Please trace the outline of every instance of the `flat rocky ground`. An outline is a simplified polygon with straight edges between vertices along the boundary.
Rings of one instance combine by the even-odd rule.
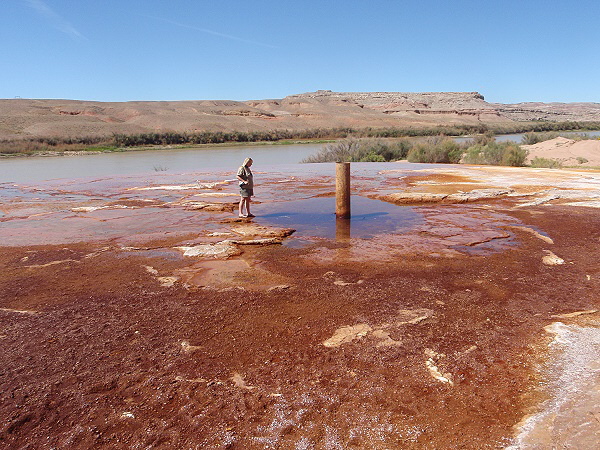
[[[598,294],[600,287],[600,172],[564,171],[453,166],[417,166],[367,163],[353,165],[354,217],[348,222],[331,219],[332,211],[317,211],[332,200],[334,165],[303,166],[296,172],[255,172],[257,195],[253,219],[238,219],[232,210],[238,194],[229,174],[210,173],[46,182],[33,185],[0,184],[0,417],[0,446],[7,448],[288,448],[292,449],[401,448],[594,448],[599,430],[598,387]]]

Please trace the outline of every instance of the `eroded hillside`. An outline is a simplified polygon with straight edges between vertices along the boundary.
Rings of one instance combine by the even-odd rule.
[[[600,120],[600,103],[558,104],[527,103],[510,105],[488,103],[479,92],[404,93],[400,92],[363,92],[347,93],[327,91],[318,91],[277,99],[242,101],[218,100],[104,102],[68,100],[0,99],[0,138],[10,138],[44,136],[86,136],[109,135],[113,133],[131,133],[177,131],[258,131],[282,129],[297,130],[317,128],[352,127],[419,127],[440,125],[477,124],[493,124],[530,120],[583,121]]]

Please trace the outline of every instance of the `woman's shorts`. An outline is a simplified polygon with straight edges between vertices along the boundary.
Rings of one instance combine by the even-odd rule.
[[[240,188],[240,193],[241,197],[250,197],[254,195],[253,193],[253,189],[250,189]]]

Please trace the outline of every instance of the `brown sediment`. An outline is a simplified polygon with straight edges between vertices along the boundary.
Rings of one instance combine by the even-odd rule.
[[[539,410],[540,401],[553,393],[536,389],[547,377],[540,367],[545,358],[548,339],[544,328],[557,320],[596,327],[600,273],[597,256],[600,245],[600,209],[556,205],[510,209],[518,199],[502,198],[471,205],[432,204],[418,207],[423,220],[406,231],[367,238],[313,239],[300,248],[283,245],[254,246],[231,243],[238,250],[230,256],[185,256],[173,247],[191,247],[233,240],[272,238],[295,240],[288,230],[261,225],[261,218],[240,221],[226,214],[186,211],[182,205],[169,208],[142,207],[108,215],[107,210],[82,213],[105,221],[112,229],[92,228],[83,243],[68,239],[69,222],[83,219],[57,213],[44,224],[64,224],[58,245],[5,245],[14,235],[2,229],[5,244],[0,253],[0,416],[0,444],[5,447],[110,448],[152,447],[215,448],[497,448],[510,445],[524,416]],[[22,231],[40,230],[36,218],[19,219]],[[542,260],[550,251],[567,263],[548,267]],[[18,242],[36,241],[36,235],[20,236]]]

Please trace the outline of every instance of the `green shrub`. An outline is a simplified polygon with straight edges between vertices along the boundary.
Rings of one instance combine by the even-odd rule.
[[[307,163],[334,162],[348,162],[353,161],[359,150],[359,140],[350,138],[338,141],[334,143],[325,145],[317,154],[305,158],[302,162]]]
[[[468,164],[486,164],[483,155],[483,145],[474,145],[467,148],[464,155],[462,162]]]
[[[455,141],[449,138],[437,137],[438,138],[430,139],[424,143],[420,143],[413,147],[408,153],[407,158],[409,162],[424,163],[458,163],[461,159],[463,151]]]
[[[361,147],[365,148],[368,151],[376,154],[382,156],[384,161],[394,161],[404,159],[406,158],[409,151],[413,144],[406,140],[385,141],[380,139],[370,139],[361,141]]]
[[[530,166],[536,168],[561,168],[563,164],[559,161],[552,159],[540,157],[536,157],[531,161]]]
[[[453,163],[455,164],[460,163],[465,150],[461,148],[459,144],[457,144],[454,140],[450,139],[445,139],[441,145],[442,149],[446,152],[448,157],[449,163]]]
[[[512,142],[498,142],[492,141],[485,145],[475,145],[468,148],[462,161],[468,164],[485,164],[496,165],[519,166],[524,166],[527,155],[527,151],[523,149],[518,145]]]
[[[383,162],[404,159],[412,145],[411,143],[405,140],[388,142],[380,139],[362,139],[348,138],[326,145],[320,152],[305,159],[301,162],[310,163],[343,161],[350,162]]]
[[[579,164],[583,164],[589,162],[589,160],[583,157],[580,157],[580,156],[576,158]]]
[[[553,139],[559,136],[559,133],[555,132],[535,132],[531,131],[524,134],[521,141],[521,145],[531,145]]]
[[[381,155],[373,152],[370,152],[359,160],[361,162],[386,162],[385,158]]]
[[[487,164],[496,165],[501,165],[503,160],[504,152],[504,145],[494,142],[486,145],[482,148],[483,157]]]
[[[495,141],[495,133],[492,131],[487,131],[486,133],[477,135],[472,139],[472,144],[475,145],[479,145],[483,146]]]
[[[408,161],[412,163],[431,162],[436,162],[432,156],[430,151],[428,153],[428,148],[423,144],[418,144],[409,151],[407,157]]]
[[[502,165],[509,166],[520,167],[524,166],[528,153],[527,151],[516,144],[507,141],[502,158]]]

